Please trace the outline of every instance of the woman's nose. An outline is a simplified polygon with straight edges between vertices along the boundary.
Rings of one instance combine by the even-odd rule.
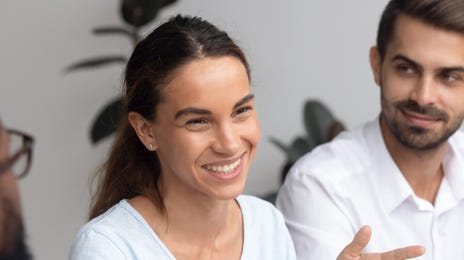
[[[232,155],[236,154],[240,150],[241,140],[240,135],[236,128],[231,124],[225,124],[220,126],[220,127],[216,129],[213,143],[212,148],[214,151],[221,154]]]

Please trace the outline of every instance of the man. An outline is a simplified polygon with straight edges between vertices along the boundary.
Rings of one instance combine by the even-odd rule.
[[[24,230],[21,219],[21,214],[19,196],[17,182],[17,178],[24,177],[29,168],[31,154],[31,150],[33,139],[29,136],[18,131],[10,130],[7,131],[0,122],[0,260],[19,260],[31,258],[24,240],[25,239]],[[18,148],[11,152],[11,148]]]
[[[464,135],[457,131],[464,119],[464,0],[391,0],[383,12],[378,31],[377,46],[370,49],[370,61],[375,81],[380,88],[381,96],[381,113],[377,119],[351,131],[342,133],[332,142],[322,146],[300,159],[293,167],[277,198],[277,206],[282,210],[294,241],[298,257],[302,259],[334,259],[362,226],[369,225],[372,229],[364,227],[349,246],[342,253],[339,259],[362,259],[361,251],[365,253],[382,252],[411,245],[420,245],[424,247],[412,247],[382,254],[368,254],[369,259],[404,259],[424,254],[420,259],[464,259],[464,226],[461,222],[464,217]]]

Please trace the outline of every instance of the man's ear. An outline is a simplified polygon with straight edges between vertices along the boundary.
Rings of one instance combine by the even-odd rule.
[[[369,58],[371,67],[376,84],[380,86],[381,84],[381,60],[379,52],[377,47],[375,46],[370,48]]]
[[[152,124],[146,119],[143,116],[136,112],[129,112],[128,117],[129,122],[132,127],[136,133],[141,142],[144,144],[147,149],[151,151],[155,151],[157,149],[157,145],[154,133],[152,128]]]

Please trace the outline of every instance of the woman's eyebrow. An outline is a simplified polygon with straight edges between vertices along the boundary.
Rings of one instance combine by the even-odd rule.
[[[212,113],[211,111],[204,109],[197,108],[191,107],[187,107],[187,108],[177,111],[175,115],[175,119],[177,119],[182,116],[189,114],[206,115],[211,115]]]
[[[235,109],[246,103],[254,98],[254,94],[251,94],[251,93],[247,95],[240,100],[234,105],[233,109]]]
[[[206,115],[211,115],[212,113],[211,111],[204,109],[197,108],[193,107],[188,107],[181,110],[177,111],[175,115],[175,119],[177,119],[182,116],[189,114]],[[254,98],[254,94],[248,94],[237,102],[234,105],[233,109],[235,109],[246,103]]]

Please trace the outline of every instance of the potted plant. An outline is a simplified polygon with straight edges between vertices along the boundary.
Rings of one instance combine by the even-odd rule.
[[[140,33],[140,29],[155,19],[161,9],[176,2],[176,0],[121,0],[120,5],[120,16],[124,23],[124,26],[107,26],[97,27],[93,29],[93,34],[98,36],[115,35],[120,35],[130,39],[134,47],[142,37]],[[97,114],[90,128],[90,138],[93,145],[114,133],[121,118],[124,113],[121,96],[106,103]],[[78,70],[96,68],[113,64],[125,64],[128,58],[125,55],[115,54],[114,55],[100,56],[86,59],[75,63],[66,68],[66,73]]]
[[[300,157],[309,152],[317,146],[331,140],[342,131],[345,129],[344,125],[334,117],[330,110],[321,102],[317,100],[307,100],[304,105],[303,114],[303,119],[306,132],[306,136],[297,136],[288,146],[274,137],[270,137],[269,140],[279,148],[286,155],[286,160],[283,166],[282,166],[280,178],[281,184],[285,179],[286,175],[291,167]],[[272,192],[262,197],[265,199],[273,203],[274,203],[277,192]]]

